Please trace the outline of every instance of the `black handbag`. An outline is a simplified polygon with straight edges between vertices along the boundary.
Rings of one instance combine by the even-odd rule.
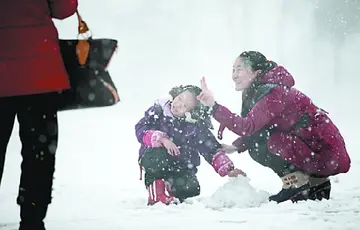
[[[72,39],[68,40],[62,39],[59,40],[60,49],[64,64],[70,80],[71,88],[63,91],[59,92],[59,111],[90,108],[103,107],[115,105],[120,101],[117,89],[107,69],[109,63],[117,48],[118,41],[114,39],[108,39],[104,38],[100,39],[93,39],[91,35],[87,35],[90,31],[86,24],[82,19],[78,12],[76,12],[79,24],[78,28],[79,34],[84,39]]]

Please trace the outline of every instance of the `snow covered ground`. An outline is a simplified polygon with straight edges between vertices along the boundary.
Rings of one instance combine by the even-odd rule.
[[[84,19],[93,31],[95,37],[112,37],[119,40],[119,49],[111,64],[110,71],[119,90],[122,102],[114,107],[63,113],[59,114],[60,134],[53,199],[46,221],[49,230],[73,229],[78,230],[104,229],[109,230],[126,230],[170,228],[174,230],[204,228],[208,230],[226,228],[281,230],[315,229],[320,230],[359,230],[360,220],[360,182],[357,178],[360,174],[360,156],[356,153],[360,147],[357,140],[358,123],[351,123],[350,117],[360,109],[352,107],[352,102],[358,98],[355,86],[360,83],[355,71],[355,55],[350,52],[360,45],[359,36],[350,37],[342,49],[338,64],[334,62],[332,44],[317,38],[313,33],[312,5],[300,0],[293,0],[290,7],[285,0],[254,1],[180,0],[151,2],[146,0],[104,0],[100,2],[93,0],[81,0],[79,9]],[[245,49],[257,49],[284,65],[294,74],[298,87],[313,97],[315,102],[329,111],[343,133],[352,159],[352,167],[349,173],[332,178],[333,186],[331,200],[322,202],[283,203],[279,205],[267,202],[268,195],[276,192],[281,188],[280,180],[269,170],[261,167],[250,159],[246,153],[230,156],[248,175],[252,180],[220,178],[206,162],[200,167],[199,177],[202,188],[201,196],[179,206],[146,206],[147,193],[139,176],[137,161],[138,144],[134,132],[134,126],[145,110],[158,96],[165,95],[169,88],[177,84],[198,84],[201,76],[205,75],[218,100],[236,111],[240,111],[240,95],[232,90],[231,71],[233,59]],[[20,173],[20,143],[17,135],[18,129],[17,124],[9,145],[5,170],[0,192],[0,230],[15,230],[19,219],[19,209],[15,202]],[[76,17],[57,23],[61,38],[76,38]],[[235,136],[226,131],[224,141],[230,143]],[[4,228],[1,224],[10,224]]]

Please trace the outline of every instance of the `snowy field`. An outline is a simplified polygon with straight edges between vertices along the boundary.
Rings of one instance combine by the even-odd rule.
[[[79,10],[93,32],[94,37],[111,37],[119,40],[119,48],[110,65],[111,74],[119,90],[121,102],[115,107],[59,113],[60,136],[54,185],[53,201],[46,220],[47,230],[144,230],[169,229],[173,230],[196,229],[216,230],[226,228],[261,230],[302,230],[306,229],[327,230],[360,230],[360,180],[360,160],[357,134],[360,127],[358,120],[351,121],[352,117],[358,118],[359,108],[353,108],[359,98],[355,88],[360,83],[354,51],[360,46],[360,35],[349,36],[341,47],[341,51],[335,59],[333,44],[314,34],[313,7],[310,1],[292,0],[291,6],[284,0],[221,1],[215,0],[160,0],[156,1],[140,0],[81,0]],[[271,171],[260,166],[249,158],[247,153],[230,155],[236,164],[249,175],[250,181],[243,178],[236,179],[220,178],[204,160],[198,174],[202,189],[202,195],[178,206],[146,206],[147,192],[139,178],[137,159],[139,145],[136,140],[134,126],[157,97],[165,95],[172,86],[179,84],[199,84],[200,76],[207,75],[208,85],[213,91],[217,100],[235,111],[240,111],[241,95],[233,90],[231,71],[233,60],[245,49],[258,50],[286,67],[294,76],[297,82],[296,86],[311,96],[315,103],[327,110],[344,135],[352,163],[350,172],[332,178],[332,189],[331,200],[320,202],[302,202],[295,204],[288,202],[279,205],[267,202],[268,195],[280,191],[281,182]],[[0,230],[15,230],[19,219],[19,210],[16,201],[20,172],[20,143],[17,124],[9,144],[5,171],[0,192]],[[76,38],[76,16],[57,23],[61,38]],[[236,137],[229,132],[224,132],[224,142],[229,143]]]

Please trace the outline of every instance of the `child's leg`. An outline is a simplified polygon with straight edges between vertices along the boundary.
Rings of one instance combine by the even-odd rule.
[[[167,204],[173,203],[175,201],[174,197],[166,193],[165,182],[164,178],[166,178],[170,172],[174,171],[174,157],[169,155],[166,149],[162,148],[154,148],[146,151],[140,160],[140,165],[144,168],[145,174],[145,185],[149,193],[148,205],[151,205],[160,202]]]
[[[165,180],[172,186],[167,188],[170,190],[172,194],[182,202],[187,198],[198,196],[200,193],[200,185],[195,173],[188,169],[183,169],[182,171],[169,175],[169,177]]]
[[[174,171],[178,171],[178,164],[176,164],[176,158],[172,156],[170,156],[165,148],[151,148],[153,149],[148,149],[143,155],[140,160],[140,165],[144,168],[145,174],[145,186],[147,187],[156,180],[162,179],[166,178],[168,174]]]

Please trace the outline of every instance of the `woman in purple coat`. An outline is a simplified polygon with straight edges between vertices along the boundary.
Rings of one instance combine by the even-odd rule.
[[[145,112],[145,116],[135,125],[137,139],[141,144],[139,155],[139,163],[145,172],[145,185],[149,193],[148,206],[160,202],[167,205],[172,203],[181,202],[187,198],[196,196],[200,194],[200,186],[196,176],[197,168],[200,164],[200,154],[210,164],[219,175],[223,177],[227,175],[231,177],[244,174],[241,170],[235,169],[233,162],[226,156],[224,152],[220,151],[221,145],[216,139],[211,131],[212,127],[208,111],[208,107],[202,105],[196,98],[202,91],[199,87],[189,85],[176,87],[170,91],[171,99],[165,99],[159,100]]]

